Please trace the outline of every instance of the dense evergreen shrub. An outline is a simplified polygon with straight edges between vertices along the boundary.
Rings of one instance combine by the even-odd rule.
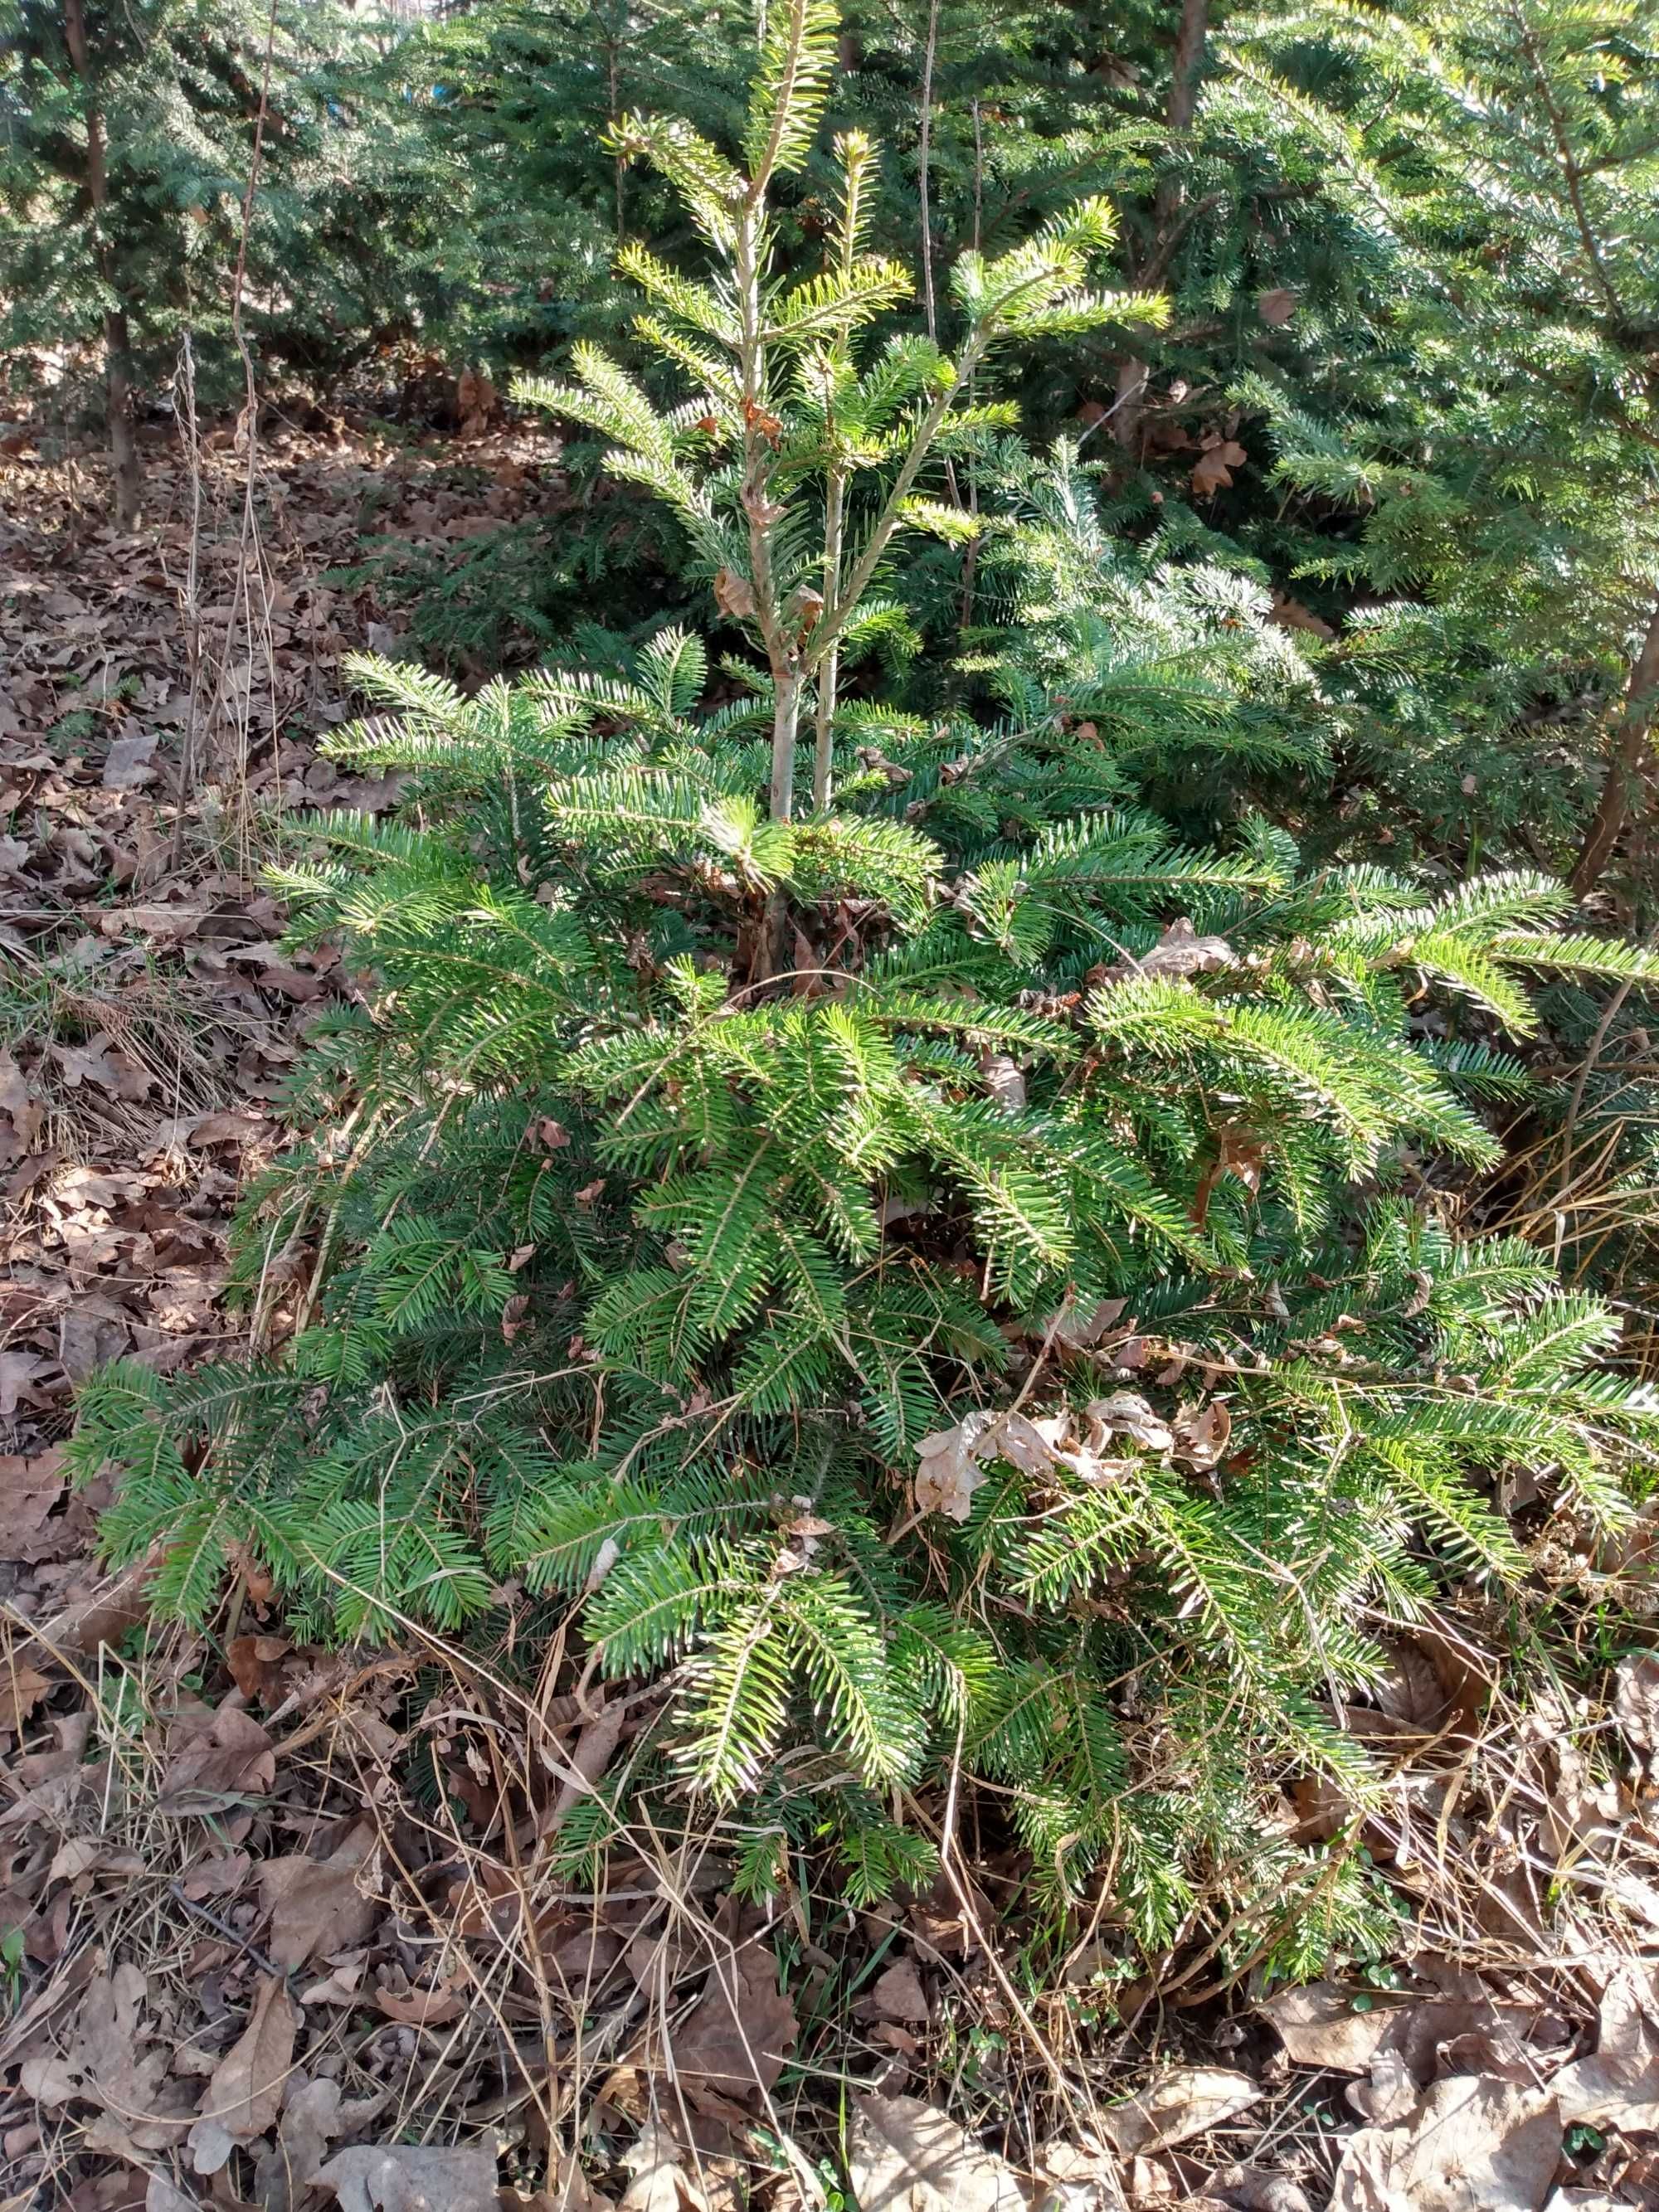
[[[1659,1403],[1612,1366],[1618,1316],[1558,1284],[1532,1245],[1460,1233],[1459,1187],[1500,1155],[1490,1113],[1526,1095],[1536,977],[1650,979],[1651,957],[1571,925],[1570,896],[1547,874],[1493,873],[1438,892],[1370,867],[1313,865],[1266,815],[1202,805],[1214,834],[1186,839],[1139,797],[1234,760],[1273,775],[1318,754],[1317,680],[1260,587],[1223,569],[1141,561],[1107,544],[1076,455],[1022,460],[988,384],[999,353],[1147,316],[1146,304],[1087,286],[1110,222],[1091,204],[951,274],[964,334],[955,362],[921,337],[866,345],[863,327],[902,280],[860,242],[866,143],[842,139],[842,199],[820,272],[776,267],[769,191],[811,152],[836,52],[832,11],[798,0],[773,9],[738,166],[684,124],[625,121],[617,134],[677,184],[715,263],[704,285],[633,249],[655,342],[684,368],[690,395],[665,410],[596,349],[550,398],[615,437],[614,465],[677,512],[723,614],[755,648],[712,672],[700,638],[665,626],[609,675],[554,663],[471,696],[412,667],[357,667],[383,712],[330,740],[337,757],[415,778],[400,823],[333,817],[283,879],[303,933],[339,940],[369,995],[317,1027],[289,1100],[297,1142],[246,1203],[240,1273],[276,1348],[167,1381],[120,1365],[86,1392],[78,1459],[123,1470],[105,1534],[116,1558],[155,1556],[161,1599],[200,1620],[236,1560],[259,1560],[307,1632],[496,1636],[505,1607],[533,1665],[556,1625],[589,1677],[656,1687],[625,1755],[560,1833],[567,1856],[599,1854],[630,1815],[721,1820],[750,1893],[777,1887],[795,1845],[822,1844],[857,1901],[927,1876],[938,1844],[918,1796],[948,1773],[988,1784],[1056,1904],[1109,1881],[1125,1956],[1201,1924],[1232,1966],[1300,1971],[1382,1940],[1387,1919],[1352,1841],[1298,1848],[1273,1813],[1287,1777],[1329,1773],[1363,1806],[1369,1775],[1342,1705],[1387,1671],[1389,1636],[1465,1581],[1500,1595],[1528,1570],[1493,1485],[1517,1468],[1592,1526],[1613,1522]],[[880,670],[907,645],[893,580],[902,532],[983,541],[998,604],[975,672],[1004,713],[889,705]],[[1005,486],[984,521],[951,498],[964,456]]]

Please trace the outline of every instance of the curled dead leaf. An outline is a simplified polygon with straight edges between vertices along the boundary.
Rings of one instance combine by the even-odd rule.
[[[1102,2134],[1121,2156],[1165,2148],[1219,2125],[1258,2101],[1262,2093],[1256,2081],[1232,2069],[1202,2066],[1171,2068],[1156,2077],[1146,2088],[1099,2116]]]
[[[975,1408],[949,1429],[931,1433],[918,1443],[919,1464],[913,1487],[917,1510],[924,1514],[938,1512],[959,1523],[966,1522],[971,1512],[973,1496],[985,1479],[977,1448],[995,1419],[990,1412]]]
[[[1154,945],[1138,957],[1103,965],[1091,972],[1091,980],[1102,984],[1119,983],[1138,975],[1186,975],[1236,967],[1239,962],[1231,945],[1224,937],[1213,934],[1198,935],[1189,917],[1181,916],[1169,923]]]
[[[1017,1063],[1006,1054],[988,1054],[981,1060],[988,1094],[1005,1112],[1014,1113],[1024,1109],[1027,1102],[1025,1079]]]
[[[888,2097],[873,2093],[854,2097],[848,2142],[848,2170],[860,2212],[1025,2212],[1028,2196],[1018,2175],[1005,2159],[988,2150],[938,2108],[910,2096]]]
[[[1214,1468],[1225,1453],[1231,1435],[1231,1416],[1225,1401],[1217,1396],[1200,1408],[1182,1407],[1176,1414],[1173,1426],[1173,1454],[1202,1473]]]
[[[314,2173],[314,2185],[332,2192],[342,2212],[498,2212],[497,2164],[493,2152],[477,2148],[452,2148],[397,2145],[383,2148],[356,2145],[342,2151]]]
[[[1168,1452],[1176,1442],[1172,1429],[1142,1395],[1136,1392],[1121,1391],[1090,1402],[1086,1413],[1114,1435],[1127,1436],[1154,1452]]]
[[[1192,489],[1201,497],[1209,497],[1233,483],[1232,470],[1243,465],[1248,458],[1245,449],[1236,440],[1214,437],[1205,440],[1205,449],[1189,474]]]
[[[1079,1352],[1097,1346],[1119,1321],[1125,1311],[1126,1301],[1121,1297],[1103,1298],[1086,1310],[1069,1308],[1048,1317],[1042,1334],[1066,1349]]]
[[[713,588],[717,607],[721,615],[732,618],[750,617],[757,612],[752,585],[747,578],[729,568],[722,567],[716,571]]]
[[[269,1977],[259,1983],[245,2031],[221,2061],[210,2081],[200,2106],[201,2118],[213,2123],[234,2142],[248,2142],[265,2133],[276,2122],[289,2074],[295,2039],[303,2017],[282,1981]]]
[[[635,2142],[623,2156],[623,2164],[632,2176],[618,2204],[618,2212],[708,2212],[707,2198],[684,2170],[679,2147],[671,2134],[654,2118],[646,2118]]]
[[[165,1769],[157,1810],[176,1816],[200,1815],[228,1808],[268,1792],[275,1779],[276,1758],[267,1732],[246,1712],[228,1705],[218,1709],[205,1732],[193,1734]]]
[[[1350,2139],[1336,2177],[1330,2212],[1537,2212],[1551,2185],[1560,2153],[1562,2122],[1550,2090],[1526,2087],[1503,2080],[1464,2075],[1436,2082],[1406,2120],[1394,2126],[1363,2129]]]
[[[1334,627],[1295,598],[1274,592],[1268,619],[1279,628],[1304,633],[1327,640],[1334,639],[1337,633]]]
[[[1659,1749],[1659,1654],[1645,1653],[1621,1661],[1615,1672],[1613,1712],[1625,1736],[1638,1751],[1650,1755]]]

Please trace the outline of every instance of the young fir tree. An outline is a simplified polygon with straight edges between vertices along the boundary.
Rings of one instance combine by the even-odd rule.
[[[1376,717],[1376,754],[1393,747],[1402,800],[1413,765],[1442,781],[1403,726],[1464,757],[1468,797],[1498,811],[1505,842],[1566,860],[1581,895],[1601,884],[1638,794],[1652,790],[1651,727],[1659,697],[1659,423],[1654,367],[1658,319],[1659,12],[1649,0],[1502,0],[1456,9],[1420,0],[1385,14],[1316,5],[1228,23],[1225,90],[1298,173],[1321,165],[1321,199],[1365,246],[1351,264],[1370,342],[1335,349],[1317,314],[1281,367],[1239,385],[1234,396],[1267,417],[1278,483],[1308,518],[1299,571],[1370,603],[1344,635],[1340,653],[1358,703]],[[1486,758],[1469,760],[1471,732],[1484,733]]]
[[[874,149],[860,132],[837,139],[841,198],[823,271],[791,283],[775,267],[775,185],[806,166],[835,66],[838,20],[832,6],[798,0],[774,13],[739,167],[682,120],[626,117],[614,132],[618,150],[645,156],[676,188],[715,264],[712,282],[688,280],[641,243],[624,246],[618,264],[653,302],[636,329],[693,380],[694,398],[665,420],[633,380],[591,347],[577,349],[575,386],[527,381],[520,392],[617,441],[611,470],[647,487],[673,507],[711,578],[721,611],[751,625],[769,670],[774,715],[769,805],[775,821],[788,821],[795,805],[797,729],[809,691],[817,701],[812,792],[818,806],[830,799],[832,735],[841,659],[896,611],[872,601],[870,591],[897,534],[908,529],[971,537],[972,519],[917,492],[927,464],[1010,416],[971,400],[980,365],[1009,342],[1157,318],[1158,302],[1086,290],[1090,257],[1110,245],[1114,226],[1103,202],[1082,202],[994,263],[971,252],[957,260],[951,283],[965,328],[953,360],[929,337],[888,345],[860,375],[854,337],[910,292],[904,269],[866,250]],[[872,477],[879,484],[866,511],[860,494]]]
[[[1372,870],[1307,871],[1285,834],[1250,817],[1222,849],[1188,847],[1127,798],[1139,744],[1177,764],[1207,728],[1249,728],[1261,684],[1289,684],[1266,632],[1222,664],[1171,647],[1185,616],[1173,576],[1117,592],[1120,649],[1082,637],[1058,693],[1047,680],[1089,545],[1066,546],[1076,473],[1064,459],[1009,545],[1033,602],[1047,568],[1049,641],[1006,667],[1007,717],[909,716],[829,672],[860,639],[899,529],[941,526],[942,455],[1002,420],[962,388],[1005,342],[1125,312],[1082,286],[1106,219],[1091,208],[951,276],[963,328],[954,363],[916,337],[862,356],[861,328],[900,279],[859,249],[862,146],[842,146],[846,209],[823,270],[789,281],[769,267],[767,179],[805,158],[832,67],[834,18],[802,0],[773,10],[739,165],[672,123],[627,126],[684,191],[720,271],[702,287],[628,252],[695,396],[665,413],[596,353],[556,403],[611,423],[621,467],[674,505],[764,659],[729,663],[719,705],[700,640],[665,629],[604,678],[560,664],[470,698],[418,670],[364,663],[358,674],[389,711],[333,739],[337,755],[413,773],[405,821],[326,820],[324,859],[284,877],[302,920],[378,980],[369,1003],[319,1024],[290,1098],[297,1144],[247,1202],[239,1267],[268,1352],[170,1380],[122,1364],[87,1390],[77,1460],[122,1470],[105,1537],[118,1559],[158,1554],[158,1599],[200,1619],[241,1549],[269,1568],[304,1628],[353,1638],[467,1630],[534,1667],[556,1626],[592,1680],[660,1684],[605,1782],[560,1829],[565,1860],[590,1862],[641,1806],[658,1829],[716,1818],[750,1893],[777,1889],[809,1843],[831,1851],[856,1902],[937,1863],[918,1806],[946,1776],[994,1778],[1043,1892],[1061,1904],[1109,1880],[1125,1954],[1206,1929],[1227,1967],[1304,1972],[1379,1938],[1379,1906],[1352,1847],[1297,1850],[1269,1809],[1287,1772],[1331,1771],[1364,1802],[1365,1760],[1329,1706],[1385,1671],[1389,1628],[1419,1617],[1449,1576],[1502,1589],[1526,1570],[1491,1478],[1522,1466],[1591,1523],[1620,1515],[1621,1463],[1659,1408],[1607,1365],[1620,1322],[1595,1299],[1562,1293],[1525,1243],[1460,1239],[1434,1181],[1498,1156],[1481,1108],[1524,1094],[1526,1073],[1493,1039],[1534,1026],[1527,978],[1547,970],[1647,981],[1656,963],[1617,941],[1556,933],[1569,900],[1548,878],[1491,877],[1437,897]],[[809,803],[793,760],[833,680]],[[501,1636],[501,1579],[513,1576],[532,1610]]]

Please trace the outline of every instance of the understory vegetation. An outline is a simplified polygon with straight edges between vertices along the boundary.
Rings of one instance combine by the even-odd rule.
[[[635,1716],[550,1844],[560,1870],[592,1883],[629,1828],[714,1833],[751,1899],[821,1878],[854,1907],[927,1886],[975,1834],[1007,1847],[1054,1943],[1092,1924],[1112,1983],[1179,1950],[1214,1976],[1299,1978],[1394,1953],[1407,1907],[1364,1846],[1382,1770],[1351,1717],[1449,1608],[1473,1614],[1525,1692],[1569,1667],[1544,1554],[1593,1563],[1650,1489],[1656,1443],[1652,719],[1659,695],[1659,83],[1651,0],[1403,0],[1392,8],[1038,9],[976,0],[882,11],[771,0],[757,39],[749,9],[485,6],[398,38],[272,39],[260,117],[268,195],[186,198],[167,163],[215,155],[208,128],[115,150],[99,185],[70,158],[138,64],[30,9],[0,69],[12,266],[54,272],[120,373],[116,420],[187,326],[234,391],[243,356],[322,384],[414,342],[490,374],[558,434],[573,491],[553,577],[526,573],[523,538],[471,549],[434,595],[429,659],[354,662],[362,714],[322,741],[342,769],[406,778],[398,813],[291,817],[273,874],[299,944],[340,947],[353,998],[315,1020],[283,1098],[293,1141],[243,1199],[236,1272],[250,1350],[168,1377],[122,1361],[86,1384],[72,1452],[84,1475],[119,1469],[102,1540],[117,1564],[149,1561],[162,1609],[199,1624],[234,1577],[268,1577],[295,1633],[368,1644],[422,1637],[529,1687],[550,1664]],[[142,274],[196,210],[246,229],[234,324]],[[155,0],[143,68],[200,118],[209,69],[177,0]],[[1345,1808],[1316,1837],[1288,1809],[1310,1784]],[[492,556],[530,611],[490,626]],[[245,116],[246,51],[211,112]]]

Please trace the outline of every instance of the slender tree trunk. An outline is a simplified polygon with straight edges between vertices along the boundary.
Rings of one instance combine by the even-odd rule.
[[[775,821],[788,821],[793,810],[793,793],[801,687],[799,676],[792,672],[775,677],[775,712],[770,788],[770,814]]]
[[[973,149],[971,248],[975,254],[981,251],[984,166],[981,112],[979,96],[975,93],[971,100]],[[964,554],[958,620],[959,634],[964,637],[972,620],[980,538],[976,536],[969,540]],[[967,464],[969,513],[977,515],[979,510],[976,462],[970,453]],[[971,406],[974,396],[970,388],[967,399]]]
[[[137,527],[142,510],[142,471],[133,422],[130,336],[126,308],[118,300],[104,316],[107,427],[113,471],[117,526],[129,530]],[[83,91],[88,142],[85,178],[99,272],[107,291],[115,292],[112,246],[106,231],[107,178],[104,125],[91,67],[82,0],[64,0],[64,32],[70,58]]]
[[[606,46],[609,120],[613,130],[620,119],[619,59],[614,27]],[[626,155],[619,152],[616,157],[614,175],[615,236],[619,249],[625,239],[625,192],[628,162]]]
[[[125,309],[116,309],[105,318],[106,408],[115,493],[115,517],[118,528],[136,530],[142,520],[143,471],[134,426],[131,387],[129,376],[130,343],[127,317]]]
[[[834,718],[837,702],[839,649],[833,646],[818,667],[812,790],[814,807],[821,811],[828,806],[831,796],[834,738]],[[842,539],[845,489],[843,474],[838,468],[831,472],[826,495],[824,605],[834,605],[841,592]]]
[[[940,0],[930,0],[920,98],[921,106],[918,179],[924,308],[929,338],[937,338],[930,198],[931,127],[933,104],[933,83],[937,51]]]
[[[769,799],[772,817],[787,821],[793,811],[793,776],[802,672],[798,653],[785,634],[772,566],[773,532],[786,510],[770,499],[773,449],[769,442],[759,248],[763,176],[750,188],[749,201],[738,222],[733,258],[742,326],[739,344],[740,392],[744,421],[741,504],[747,518],[753,617],[762,635],[775,686],[775,715]]]
[[[1196,108],[1199,82],[1207,41],[1209,0],[1182,0],[1172,62],[1172,75],[1165,115],[1166,137],[1172,144],[1189,130]],[[1127,451],[1137,443],[1148,372],[1146,364],[1133,357],[1121,364],[1109,431],[1116,443]],[[1154,201],[1152,236],[1145,267],[1161,277],[1168,258],[1168,243],[1179,214],[1182,195],[1180,183],[1171,176],[1160,183]]]
[[[1166,126],[1172,137],[1188,130],[1196,109],[1199,70],[1203,58],[1207,35],[1209,0],[1183,0],[1173,58],[1171,88],[1166,111]]]
[[[1632,673],[1623,714],[1613,740],[1607,773],[1597,807],[1569,882],[1573,891],[1582,897],[1596,886],[1611,858],[1629,816],[1633,796],[1640,787],[1656,719],[1659,714],[1659,606],[1656,605]]]

